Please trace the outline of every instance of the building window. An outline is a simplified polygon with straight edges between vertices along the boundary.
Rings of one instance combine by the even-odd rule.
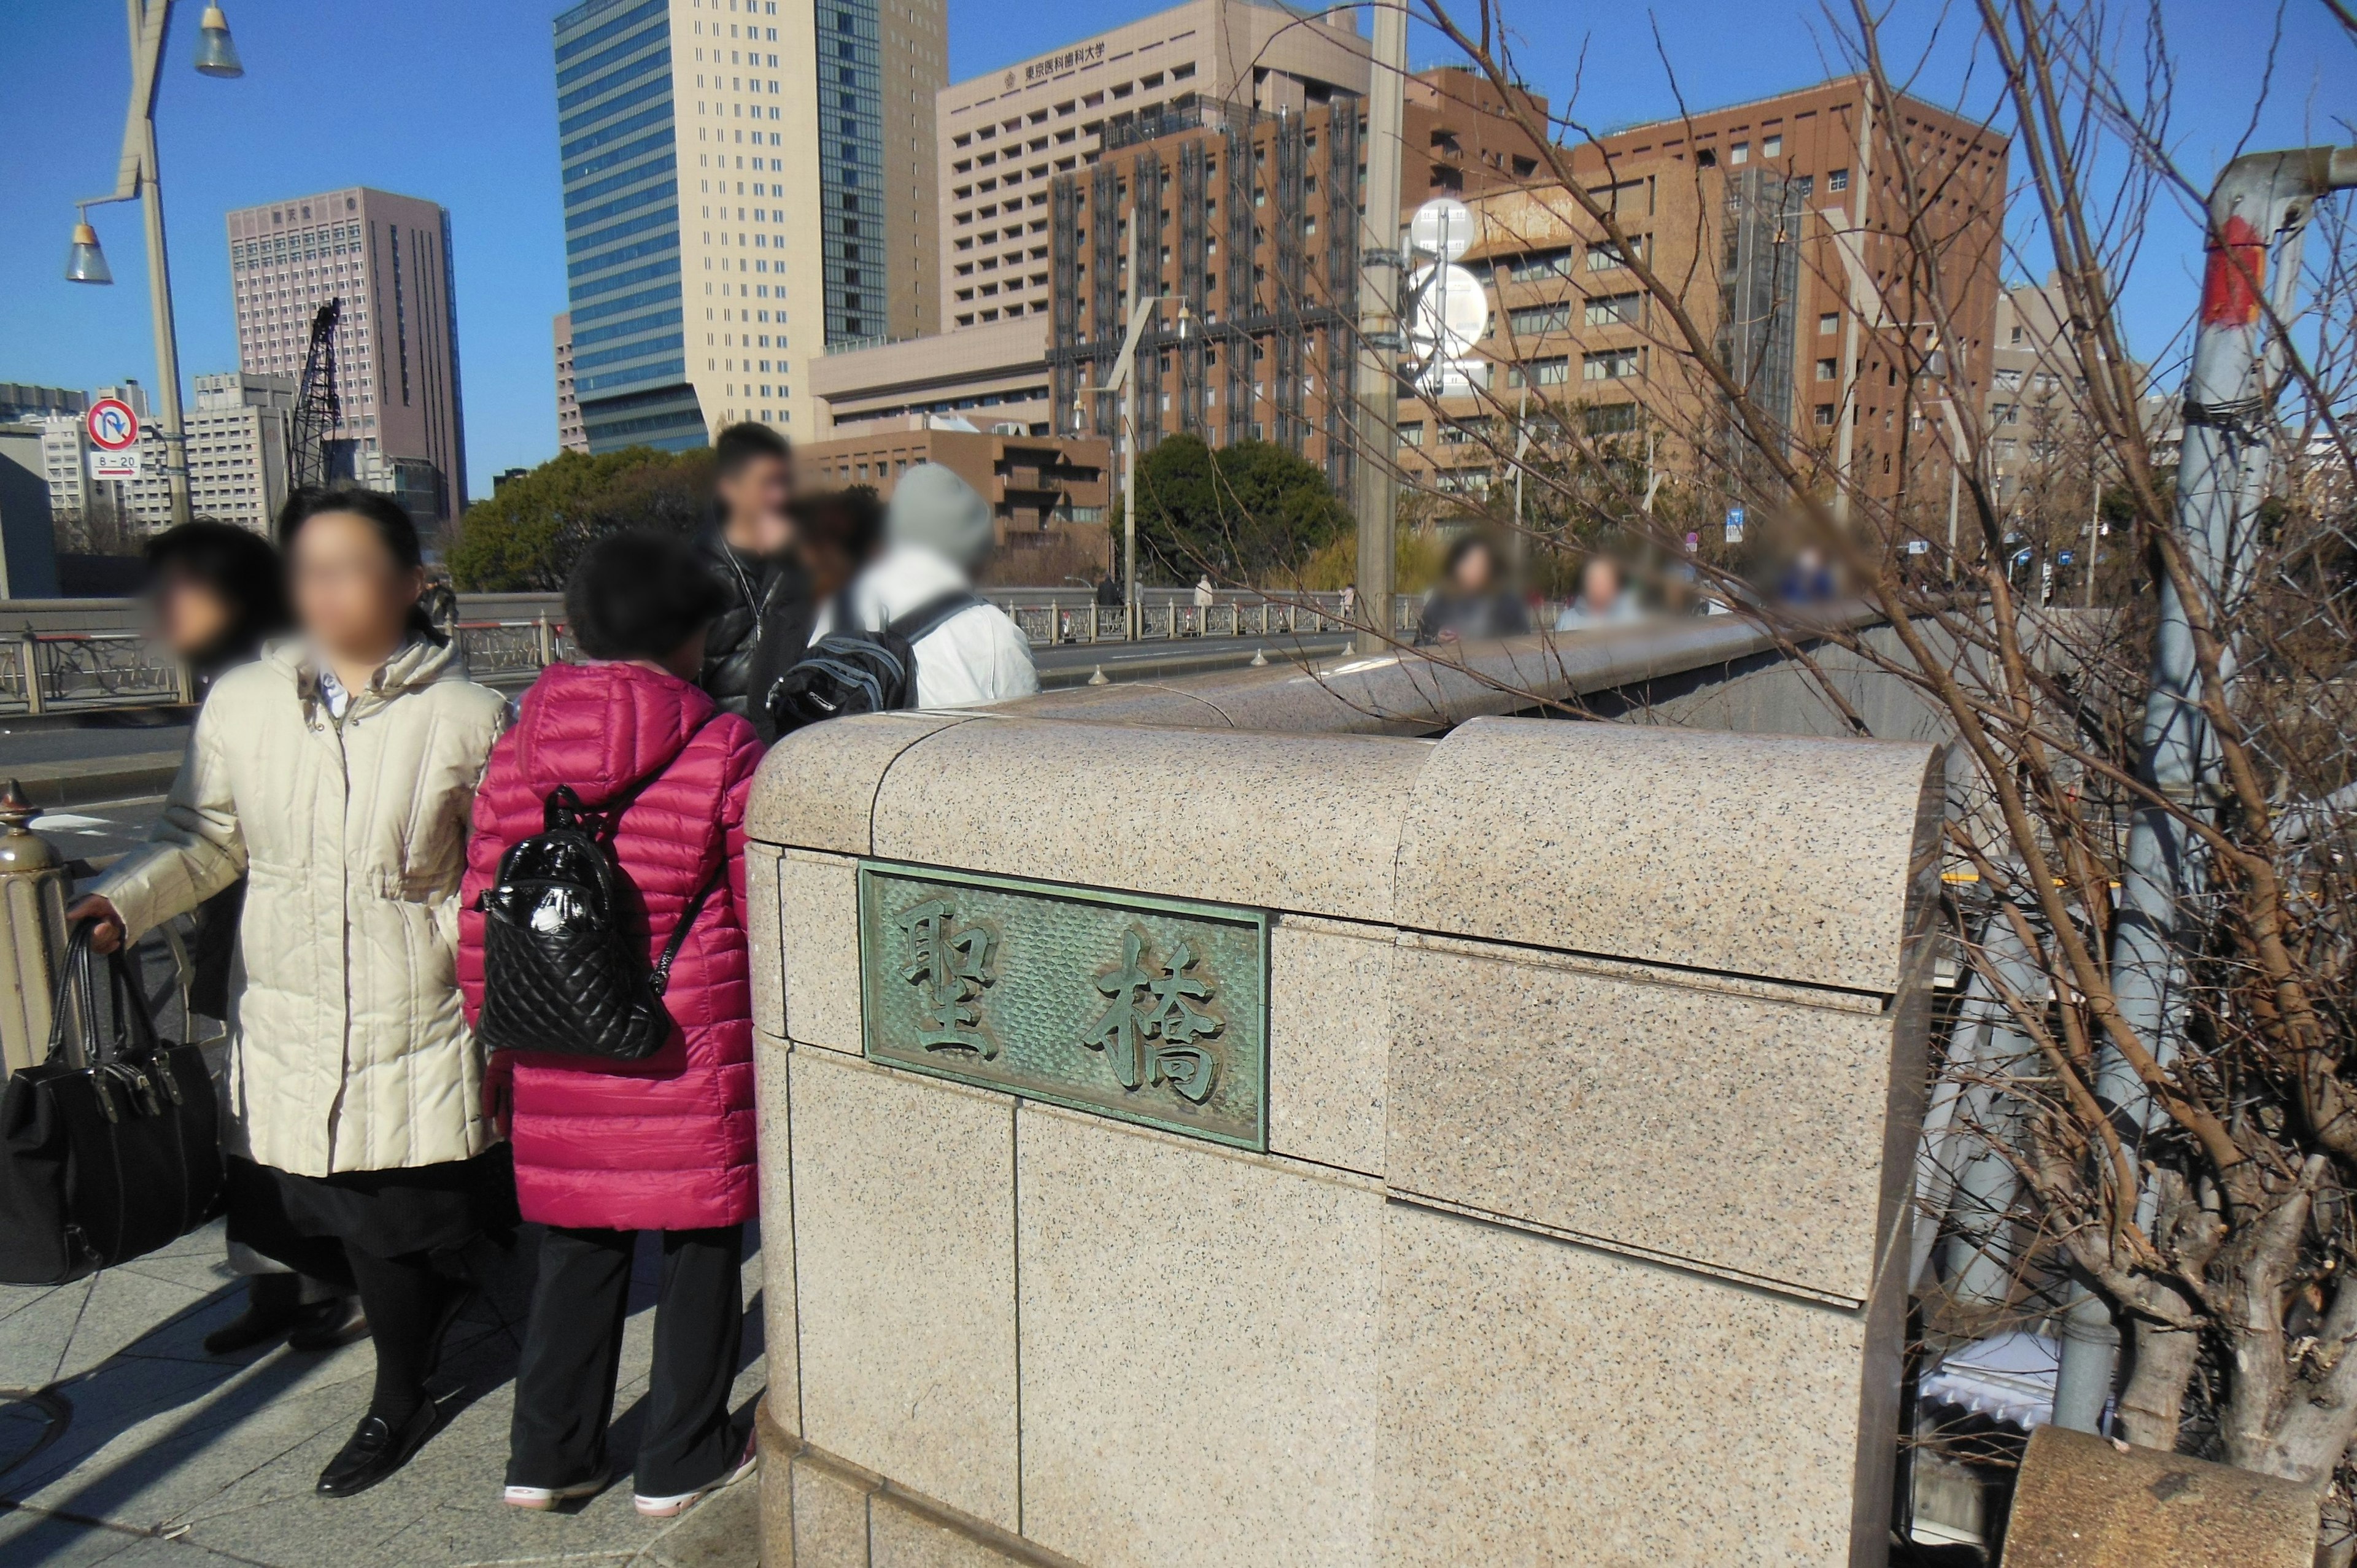
[[[1590,381],[1608,381],[1631,378],[1639,373],[1640,351],[1634,348],[1591,352],[1584,356],[1583,379]]]
[[[1588,328],[1636,324],[1641,317],[1644,297],[1641,292],[1590,297],[1586,304],[1584,320]]]
[[[1829,190],[1835,192],[1846,191],[1849,182],[1849,172],[1846,167],[1833,170],[1827,175],[1827,186]]]
[[[1830,381],[1835,380],[1837,375],[1837,365],[1834,359],[1818,359],[1815,364],[1815,379],[1820,381]]]
[[[1609,242],[1598,242],[1588,249],[1587,259],[1587,270],[1591,273],[1611,270],[1626,266],[1629,263],[1619,246]],[[1642,255],[1645,242],[1642,236],[1631,236],[1631,244],[1638,254]]]
[[[1781,134],[1768,136],[1764,139],[1762,147],[1763,156],[1770,158],[1777,158],[1782,156],[1782,139]]]
[[[1835,423],[1835,405],[1830,403],[1819,403],[1814,406],[1813,414],[1813,423],[1820,427],[1831,428]]]
[[[1519,308],[1508,313],[1512,330],[1516,337],[1541,335],[1569,330],[1571,321],[1571,306],[1568,301]]]
[[[1748,163],[1751,147],[1747,140],[1731,144],[1729,150],[1729,166],[1742,166]]]
[[[1519,284],[1543,281],[1569,276],[1573,272],[1573,250],[1565,248],[1519,255],[1509,259],[1504,266],[1508,281]]]
[[[1829,336],[1835,332],[1838,322],[1838,313],[1828,312],[1819,315],[1817,329],[1820,336]]]

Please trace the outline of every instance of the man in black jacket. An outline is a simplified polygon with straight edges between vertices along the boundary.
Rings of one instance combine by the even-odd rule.
[[[723,429],[715,442],[715,515],[695,538],[696,548],[726,593],[727,607],[709,627],[699,684],[726,710],[748,717],[752,710],[753,665],[762,620],[802,596],[801,575],[789,556],[794,535],[788,510],[793,489],[791,450],[785,438],[765,425],[741,422]]]

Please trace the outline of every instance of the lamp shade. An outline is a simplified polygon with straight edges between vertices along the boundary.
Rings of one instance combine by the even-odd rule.
[[[94,229],[85,221],[79,221],[74,225],[66,271],[67,281],[111,285],[113,280]]]
[[[242,65],[230,33],[224,12],[217,5],[209,5],[200,18],[199,45],[194,66],[199,73],[219,78],[235,78],[243,75]]]

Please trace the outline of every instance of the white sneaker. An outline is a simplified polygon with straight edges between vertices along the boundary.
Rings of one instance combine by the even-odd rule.
[[[637,1512],[643,1516],[662,1519],[673,1518],[684,1512],[704,1497],[735,1483],[754,1472],[759,1464],[756,1443],[750,1437],[738,1465],[726,1476],[701,1488],[672,1496],[654,1497],[634,1493],[633,1501]]]
[[[602,1473],[593,1478],[566,1487],[546,1487],[511,1485],[504,1487],[503,1501],[509,1506],[533,1511],[551,1511],[561,1502],[592,1496],[605,1486],[607,1478]]]

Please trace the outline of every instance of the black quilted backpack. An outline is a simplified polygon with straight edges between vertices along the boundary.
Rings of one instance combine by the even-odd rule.
[[[497,880],[482,893],[484,984],[478,1036],[489,1048],[551,1052],[622,1061],[640,1060],[661,1050],[673,1029],[663,998],[671,971],[694,919],[725,867],[688,903],[658,961],[649,966],[644,929],[631,915],[631,901],[608,845],[632,792],[593,815],[568,785],[547,796],[544,831],[517,843],[502,855]]]
[[[894,619],[878,631],[866,629],[854,612],[847,589],[834,602],[834,630],[811,646],[766,693],[765,704],[780,736],[811,724],[849,714],[896,711],[912,705],[916,681],[915,643],[963,610],[981,602],[972,592],[955,589]]]

